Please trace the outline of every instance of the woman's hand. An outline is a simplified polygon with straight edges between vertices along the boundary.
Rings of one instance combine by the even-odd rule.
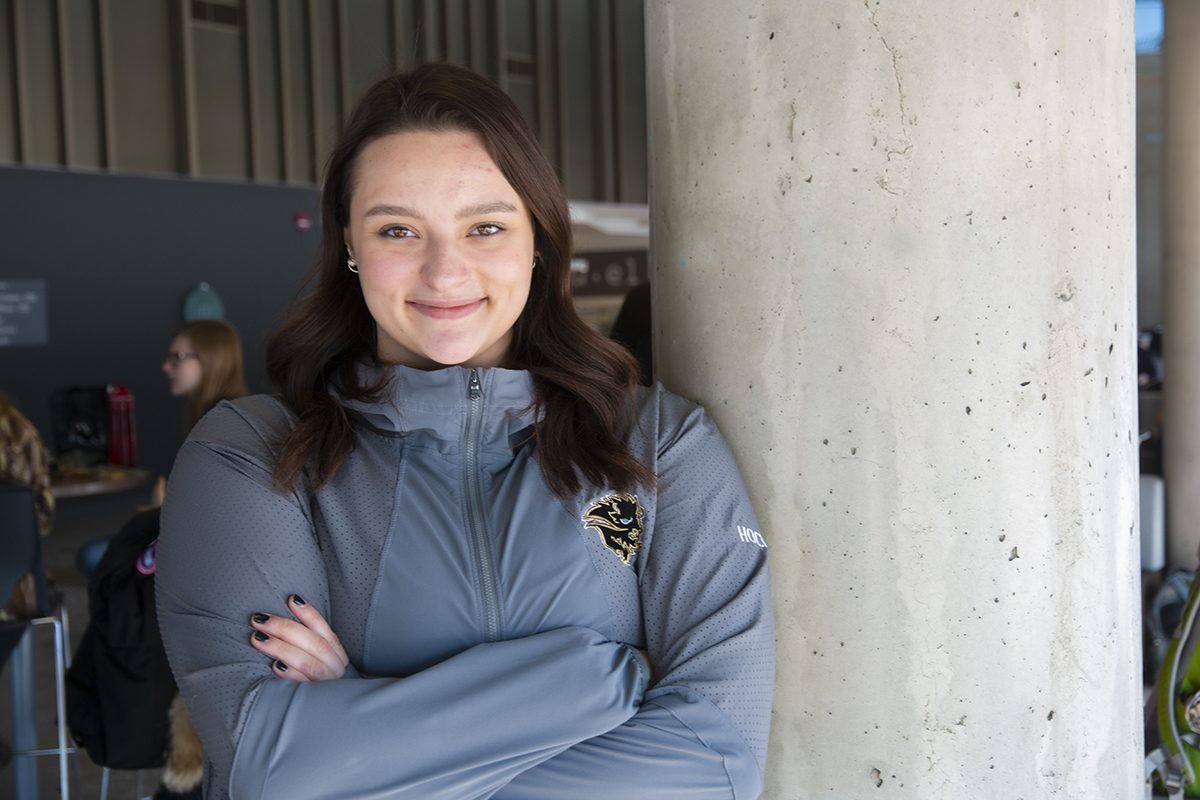
[[[288,597],[288,607],[297,620],[260,613],[252,614],[251,627],[255,629],[251,637],[251,646],[271,658],[274,673],[279,677],[297,682],[310,682],[339,679],[343,674],[350,661],[338,638],[321,615],[296,594]]]

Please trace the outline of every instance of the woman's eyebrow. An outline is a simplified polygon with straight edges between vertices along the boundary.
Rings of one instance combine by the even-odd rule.
[[[470,206],[462,209],[457,213],[456,218],[459,219],[505,212],[516,213],[518,208],[506,201],[493,201]]]
[[[364,217],[379,216],[396,216],[416,218],[420,218],[421,214],[414,210],[404,206],[386,205],[376,205],[365,212]]]

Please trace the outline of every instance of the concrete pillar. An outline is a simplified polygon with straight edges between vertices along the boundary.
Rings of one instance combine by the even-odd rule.
[[[1168,565],[1195,569],[1200,541],[1200,4],[1191,0],[1170,0],[1164,4],[1164,232],[1165,236],[1164,413],[1164,468],[1167,491]]]
[[[707,405],[738,454],[771,548],[779,642],[779,674],[765,798],[1046,799],[1141,798],[1141,728],[1134,348],[1133,5],[1125,0],[1063,0],[1055,3],[846,0],[646,0],[656,365],[665,384]]]

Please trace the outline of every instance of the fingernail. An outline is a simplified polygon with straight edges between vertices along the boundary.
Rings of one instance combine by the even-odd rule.
[[[302,607],[307,605],[303,598],[297,594],[292,594],[292,601],[296,606],[300,606]]]
[[[268,622],[270,618],[269,615],[262,613],[255,613],[252,617],[253,622],[260,624],[264,624]]]
[[[281,672],[285,672],[289,670],[287,666],[284,662],[277,660],[274,664],[275,669]]]
[[[255,631],[253,635],[255,639],[261,642],[267,642],[270,638],[268,635],[260,631]]]

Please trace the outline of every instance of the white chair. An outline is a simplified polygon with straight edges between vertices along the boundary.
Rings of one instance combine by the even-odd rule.
[[[136,800],[152,800],[151,795],[145,795],[144,778],[143,770],[136,770],[136,784],[134,796]],[[103,766],[102,771],[100,800],[107,800],[111,775],[111,769]]]

